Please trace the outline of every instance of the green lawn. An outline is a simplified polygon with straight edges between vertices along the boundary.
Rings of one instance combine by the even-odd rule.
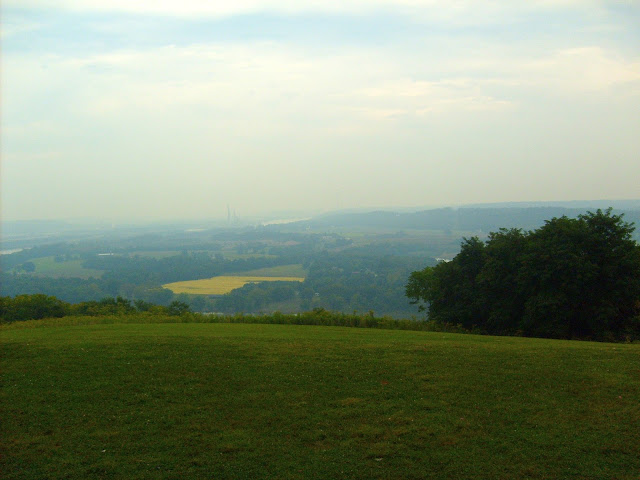
[[[86,324],[55,326],[76,321],[67,319],[0,327],[2,357],[0,411],[2,422],[0,470],[4,479],[85,479],[89,478],[226,479],[639,479],[640,463],[640,345],[613,344],[349,328],[244,324]]]

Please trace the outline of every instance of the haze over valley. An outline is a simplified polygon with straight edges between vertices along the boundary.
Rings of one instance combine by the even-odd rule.
[[[243,219],[265,217],[274,212],[304,212],[304,216],[345,209],[415,209],[483,203],[638,199],[640,108],[640,13],[636,2],[607,1],[581,2],[445,2],[392,0],[325,2],[252,1],[242,2],[128,2],[100,0],[6,0],[2,6],[2,220],[85,219],[111,223],[227,218],[227,204]]]

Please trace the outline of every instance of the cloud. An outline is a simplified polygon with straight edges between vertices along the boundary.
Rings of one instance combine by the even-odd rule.
[[[549,88],[559,88],[566,92],[590,92],[605,91],[613,94],[617,88],[633,87],[637,93],[640,88],[640,59],[628,60],[613,52],[597,46],[587,46],[559,50],[549,57],[524,63],[522,67],[523,77],[529,77],[528,82],[543,85]]]
[[[392,119],[408,115],[417,117],[442,113],[459,113],[467,111],[498,110],[514,107],[514,102],[504,99],[495,98],[483,92],[482,83],[469,78],[459,78],[453,77],[446,80],[438,81],[427,81],[403,80],[371,88],[366,88],[358,92],[363,100],[383,105],[395,105],[402,108],[377,108],[365,107],[360,110],[371,118],[384,119]]]
[[[592,10],[620,3],[609,0],[532,0],[525,2],[515,2],[507,0],[451,0],[447,1],[437,0],[238,0],[231,1],[212,0],[139,0],[135,1],[123,0],[4,0],[5,7],[25,9],[51,9],[72,11],[99,12],[122,12],[138,14],[186,17],[200,17],[217,18],[249,14],[269,12],[288,15],[315,14],[358,15],[390,11],[410,16],[417,21],[442,22],[452,24],[493,24],[516,19],[528,14],[561,10]]]
[[[33,32],[38,30],[42,25],[36,22],[10,22],[4,21],[2,24],[2,28],[0,32],[0,38],[5,40],[12,36]]]
[[[369,203],[438,203],[470,201],[513,195],[524,186],[530,199],[552,181],[567,188],[566,196],[580,197],[608,171],[622,179],[637,178],[637,138],[640,91],[640,52],[629,39],[636,33],[623,24],[615,31],[608,28],[618,17],[600,16],[610,3],[602,2],[476,2],[361,1],[357,2],[126,2],[7,0],[2,8],[21,8],[8,15],[11,25],[30,28],[25,34],[14,28],[2,48],[3,192],[11,211],[30,216],[21,194],[28,183],[40,216],[54,216],[58,207],[73,212],[81,197],[85,214],[109,204],[114,192],[127,192],[141,204],[177,215],[187,208],[196,213],[200,205],[233,202],[244,210],[276,207],[273,192],[290,192],[278,196],[279,208],[289,203],[324,208]],[[374,27],[385,24],[384,10],[405,15],[382,34]],[[73,172],[84,180],[78,185],[58,185],[50,179]],[[234,22],[217,17],[263,11],[275,12]],[[69,9],[29,16],[29,9],[46,6]],[[602,195],[620,185],[632,192],[631,182],[611,181]],[[362,37],[343,33],[365,21]],[[582,191],[570,181],[575,170],[580,170]],[[451,182],[434,180],[426,190],[424,180],[447,177]],[[379,12],[375,18],[358,16],[364,12]],[[63,208],[50,199],[66,197]],[[330,13],[317,21],[312,12]],[[211,35],[221,29],[234,35]],[[184,15],[169,20],[158,15]]]
[[[72,57],[53,55],[6,55],[5,108],[9,113],[7,127],[23,116],[48,111],[38,121],[52,121],[61,114],[97,119],[133,118],[143,122],[148,116],[155,123],[158,115],[193,116],[193,121],[201,122],[208,116],[215,118],[226,117],[230,126],[250,116],[256,133],[295,128],[309,122],[330,121],[350,116],[355,122],[368,118],[375,121],[412,117],[417,121],[426,115],[452,114],[473,111],[497,112],[521,108],[534,98],[563,96],[573,98],[596,93],[617,96],[637,95],[640,85],[640,62],[626,59],[602,47],[584,47],[558,50],[537,58],[496,57],[488,50],[483,58],[459,56],[435,64],[415,65],[413,56],[364,48],[347,48],[333,52],[311,52],[299,47],[271,42],[249,44],[211,44],[180,47],[172,46],[141,50],[121,50],[109,53]],[[47,106],[37,103],[44,95],[49,98]],[[46,84],[39,80],[45,74]]]

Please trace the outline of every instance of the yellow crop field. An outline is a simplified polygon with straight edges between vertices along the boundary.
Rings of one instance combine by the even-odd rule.
[[[249,283],[269,281],[292,281],[303,282],[305,278],[299,277],[275,277],[253,276],[218,276],[207,279],[175,282],[163,285],[163,287],[168,289],[177,294],[184,293],[189,294],[212,295],[220,295],[228,293]]]

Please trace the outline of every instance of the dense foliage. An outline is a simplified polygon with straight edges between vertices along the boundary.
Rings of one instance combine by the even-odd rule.
[[[355,255],[350,252],[318,255],[310,266],[309,272],[300,292],[301,300],[301,311],[319,307],[335,311],[355,311],[365,312],[370,310],[386,314],[407,316],[409,311],[404,291],[407,276],[422,262],[418,257],[405,257],[393,255]]]
[[[460,324],[465,328],[477,328],[491,334],[520,334],[543,337],[609,339],[640,336],[640,246],[632,239],[633,225],[623,221],[622,216],[599,210],[571,219],[566,217],[554,218],[537,230],[526,232],[516,229],[504,229],[490,234],[486,243],[476,237],[465,239],[460,252],[452,261],[412,272],[405,293],[414,303],[425,302],[430,319],[445,323]]]
[[[82,266],[98,274],[100,278],[73,278],[45,276],[38,269],[34,274],[16,270],[34,253],[22,252],[6,256],[5,265],[16,265],[13,270],[0,273],[0,288],[3,296],[44,293],[70,303],[78,303],[119,296],[134,301],[141,300],[154,304],[168,306],[175,300],[188,303],[193,311],[231,313],[241,312],[254,313],[280,311],[290,312],[311,310],[317,308],[346,312],[373,310],[378,313],[409,318],[414,312],[404,296],[404,286],[410,273],[424,265],[424,256],[383,253],[395,247],[384,244],[367,245],[342,251],[340,237],[329,237],[318,252],[314,250],[316,243],[309,242],[305,255],[299,253],[300,244],[279,246],[279,257],[270,253],[277,247],[269,246],[269,254],[264,253],[258,245],[244,239],[235,246],[236,250],[259,256],[227,259],[220,252],[206,251],[189,251],[161,258],[139,256],[134,252],[124,252],[112,255],[82,252]],[[252,283],[224,295],[198,295],[176,294],[161,286],[164,282],[205,278],[223,274],[231,274],[297,263],[307,274],[304,282],[274,282]],[[61,245],[60,250],[35,249],[35,255],[65,251]],[[56,253],[55,258],[61,257],[60,267],[70,265],[63,253]]]
[[[396,330],[429,331],[457,333],[468,333],[458,325],[443,325],[435,322],[393,318],[389,316],[375,316],[373,311],[362,313],[344,313],[315,308],[309,311],[291,314],[284,314],[278,311],[268,314],[204,314],[191,312],[188,304],[175,300],[167,307],[156,305],[140,300],[132,302],[121,297],[71,304],[58,300],[54,296],[36,295],[23,295],[15,297],[0,297],[0,323],[11,323],[27,320],[55,319],[57,325],[104,323],[162,323],[179,321],[181,323],[220,323],[304,325],[364,328]],[[44,324],[51,324],[46,320]]]
[[[0,320],[5,321],[28,320],[32,319],[53,318],[59,318],[68,315],[70,311],[70,305],[60,300],[55,297],[42,294],[36,294],[34,295],[19,295],[14,298],[8,297],[0,297]]]
[[[63,301],[55,297],[42,294],[29,295],[25,294],[13,297],[0,297],[0,321],[7,322],[48,318],[59,318],[71,315],[92,316],[117,315],[129,315],[141,312],[150,312],[154,314],[176,316],[190,312],[189,306],[182,302],[175,300],[167,306],[156,305],[140,300],[132,302],[119,296],[115,298],[106,297],[98,301],[89,301],[72,304]]]

